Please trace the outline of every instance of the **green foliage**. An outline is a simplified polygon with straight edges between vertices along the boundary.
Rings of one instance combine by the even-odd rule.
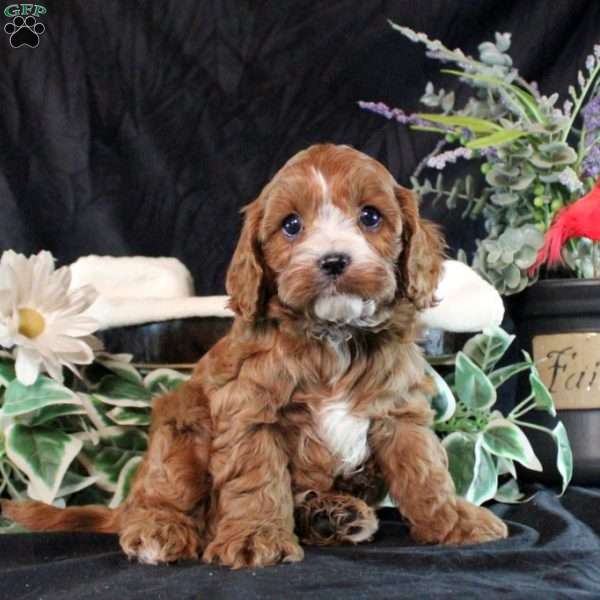
[[[558,106],[558,94],[542,95],[535,84],[524,80],[510,57],[511,34],[497,32],[494,40],[480,43],[477,57],[467,55],[460,49],[449,49],[440,41],[391,22],[391,27],[413,42],[425,45],[428,57],[453,67],[441,69],[443,74],[456,79],[467,88],[463,103],[457,102],[454,90],[436,89],[432,82],[427,83],[421,102],[429,111],[406,115],[403,121],[413,129],[438,133],[443,138],[419,165],[411,181],[417,195],[433,197],[434,202],[444,199],[449,209],[461,209],[463,217],[483,218],[487,235],[479,241],[472,266],[504,295],[517,293],[536,280],[528,273],[543,242],[543,236],[559,209],[580,197],[594,185],[594,179],[586,170],[586,157],[594,144],[600,143],[600,136],[590,146],[584,127],[574,127],[585,103],[600,96],[600,50],[586,58],[586,72],[578,71],[577,86],[569,89],[570,100]],[[577,277],[596,277],[600,270],[600,253],[589,240],[582,239],[571,242],[564,251],[565,262]],[[456,179],[446,186],[440,172],[435,181],[421,173],[426,168],[441,170],[459,158],[477,161],[484,176],[476,181],[471,174]]]
[[[187,377],[181,373],[167,369],[157,369],[144,375],[129,363],[129,356],[100,354],[94,364],[84,370],[82,380],[75,380],[72,390],[41,374],[32,386],[24,386],[16,380],[10,359],[0,358],[0,457],[0,495],[15,498],[31,498],[58,505],[78,503],[83,496],[115,507],[126,497],[137,468],[147,447],[147,431],[152,403],[155,397],[178,387]]]
[[[523,429],[529,428],[543,431],[555,441],[557,449],[557,467],[562,478],[562,493],[566,488],[572,476],[572,456],[566,430],[560,421],[553,430],[521,420],[531,410],[544,410],[556,416],[552,395],[542,381],[535,365],[526,353],[525,361],[499,368],[495,368],[515,338],[498,327],[491,327],[467,341],[462,351],[457,354],[455,369],[440,385],[440,376],[433,378],[437,388],[431,399],[436,415],[434,430],[442,437],[449,461],[449,468],[458,493],[478,505],[493,498],[503,502],[517,502],[523,499],[516,478],[515,461],[532,470],[541,471],[542,467]],[[505,416],[494,409],[497,388],[515,375],[528,369],[532,393]]]

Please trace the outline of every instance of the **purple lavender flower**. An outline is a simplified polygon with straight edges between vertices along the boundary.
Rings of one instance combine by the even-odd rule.
[[[452,149],[429,158],[427,162],[427,167],[443,170],[448,163],[456,163],[459,158],[471,159],[472,155],[472,150],[464,147],[457,147],[459,148]]]
[[[600,136],[600,94],[591,99],[586,106],[582,109],[583,123],[583,127],[585,131],[585,143],[588,148],[586,155],[582,162],[582,168],[584,175],[596,178],[600,175],[600,143],[598,140]]]
[[[398,108],[392,108],[381,102],[373,102],[359,101],[358,103],[359,107],[389,119],[393,119],[404,125],[419,125],[424,126],[429,124],[425,121],[415,116],[406,114],[405,112]]]

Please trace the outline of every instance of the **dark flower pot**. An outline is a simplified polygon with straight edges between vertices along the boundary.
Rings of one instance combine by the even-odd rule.
[[[552,393],[557,407],[557,419],[538,411],[529,412],[524,419],[552,428],[559,418],[566,427],[572,448],[574,463],[573,483],[600,485],[600,280],[554,279],[540,281],[516,296],[508,298],[507,303],[521,348],[530,353],[536,360],[545,359],[537,365],[542,378]],[[527,434],[544,468],[543,474],[528,473],[536,480],[559,483],[560,477],[555,466],[556,450],[553,440],[546,434],[528,429]],[[529,384],[526,376],[519,381],[519,401],[529,393]]]

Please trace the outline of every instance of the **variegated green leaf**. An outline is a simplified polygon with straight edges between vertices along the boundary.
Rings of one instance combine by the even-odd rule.
[[[431,406],[435,412],[435,422],[441,422],[447,421],[454,413],[456,408],[456,401],[450,388],[446,382],[431,365],[427,364],[426,369],[427,373],[431,376],[436,387],[436,391],[429,399]]]
[[[96,356],[95,360],[120,378],[135,384],[142,384],[142,377],[135,367],[130,364],[133,355],[128,354],[115,354],[101,353]]]
[[[556,462],[557,468],[562,478],[562,484],[561,495],[563,495],[571,480],[573,472],[573,459],[572,452],[567,432],[562,422],[559,422],[552,431],[552,435],[557,445],[557,460]]]
[[[107,412],[112,409],[111,405],[106,404],[91,394],[79,393],[81,404],[86,413],[87,416],[95,428],[99,430],[113,425],[112,420],[107,416]]]
[[[78,492],[95,484],[98,478],[95,476],[83,476],[76,473],[73,473],[68,470],[65,474],[60,487],[57,493],[56,497],[61,498]]]
[[[6,454],[13,464],[26,474],[32,489],[40,500],[47,503],[52,503],[56,496],[68,467],[80,451],[82,444],[77,438],[60,431],[41,428],[32,428],[17,424],[10,427],[6,433]]]
[[[116,492],[120,473],[129,460],[135,457],[141,457],[141,452],[128,451],[117,447],[96,447],[85,445],[78,458],[91,476],[97,477],[96,485],[102,489],[113,493]]]
[[[484,410],[490,408],[497,400],[496,390],[482,370],[463,352],[458,352],[456,359],[455,382],[455,390],[460,400],[469,408],[475,410]]]
[[[479,435],[475,444],[475,454],[474,477],[465,498],[476,505],[480,505],[494,497],[497,490],[498,476],[496,466],[492,457],[486,449],[482,446],[481,435]]]
[[[533,471],[542,471],[542,466],[535,454],[527,437],[519,427],[510,421],[502,418],[491,421],[487,426],[483,433],[483,445],[492,454],[517,461]]]
[[[35,383],[29,386],[25,386],[16,379],[11,382],[6,390],[4,398],[4,403],[2,407],[2,413],[7,416],[14,416],[28,413],[51,405],[64,404],[81,404],[78,396],[72,391],[55,381],[45,376],[39,376]]]
[[[547,412],[556,417],[556,412],[553,399],[550,392],[539,376],[536,369],[535,369],[530,373],[529,380],[532,392],[534,395],[536,408]]]
[[[490,372],[505,353],[514,340],[515,336],[509,334],[500,327],[494,326],[485,329],[482,333],[475,336],[469,339],[464,346],[463,351],[470,359],[486,373]]]
[[[478,505],[494,497],[497,489],[497,471],[493,460],[489,453],[482,446],[480,436],[461,432],[454,432],[447,436],[442,442],[448,457],[449,471],[454,482],[457,493]]]
[[[150,411],[116,406],[106,414],[112,421],[118,425],[128,425],[140,427],[145,427],[149,425],[150,421]]]
[[[494,499],[499,502],[511,504],[518,503],[526,501],[525,494],[520,491],[517,481],[512,478],[499,487],[495,496]]]
[[[468,491],[474,478],[475,460],[475,450],[476,436],[461,432],[453,432],[443,439],[442,443],[448,457],[448,467],[456,489],[457,494],[464,497]]]
[[[47,406],[29,415],[28,414],[27,424],[32,427],[43,425],[61,416],[76,415],[85,415],[86,413],[85,409],[79,405],[62,404],[56,405]]]
[[[526,362],[519,362],[498,369],[489,374],[488,377],[496,389],[512,377],[517,374],[530,368],[530,363]]]
[[[496,456],[498,475],[510,474],[515,478],[517,478],[516,468],[513,460],[503,457]]]
[[[135,383],[120,378],[114,375],[108,375],[102,379],[94,395],[98,399],[107,404],[115,406],[130,407],[149,407],[151,403],[151,394],[143,385],[143,383]]]
[[[139,456],[134,456],[124,465],[119,474],[115,492],[109,504],[109,508],[117,508],[124,500],[128,495],[135,476],[143,458]]]
[[[189,376],[174,370],[165,368],[161,368],[152,371],[145,376],[144,381],[144,385],[150,392],[153,396],[175,390],[184,382],[189,379]]]

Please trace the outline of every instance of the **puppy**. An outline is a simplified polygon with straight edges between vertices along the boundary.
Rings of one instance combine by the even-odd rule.
[[[2,502],[3,514],[35,530],[67,530],[117,532],[126,555],[149,564],[201,557],[205,560],[237,568],[301,560],[303,552],[298,540],[315,544],[356,543],[370,539],[378,527],[372,506],[387,489],[408,522],[414,540],[425,543],[468,544],[506,537],[506,525],[489,511],[456,496],[444,450],[430,427],[433,416],[426,397],[430,383],[424,372],[425,361],[414,342],[417,311],[432,305],[442,262],[442,242],[436,227],[420,218],[415,198],[377,161],[347,146],[315,145],[292,157],[245,210],[244,226],[225,283],[236,318],[231,331],[198,362],[191,379],[180,390],[158,399],[154,405],[148,450],[126,501],[114,511],[103,507],[72,507],[62,510],[36,502]]]

